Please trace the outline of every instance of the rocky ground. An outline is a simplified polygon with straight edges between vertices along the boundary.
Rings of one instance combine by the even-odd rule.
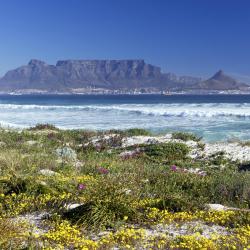
[[[172,139],[172,134],[167,134],[163,136],[135,136],[127,138],[123,141],[123,147],[126,147],[136,145],[145,144],[164,143],[171,142],[184,143],[192,149],[189,156],[193,158],[204,158],[221,152],[225,152],[225,157],[233,161],[238,161],[242,162],[246,161],[250,161],[250,145],[245,145],[240,142],[226,142],[204,143],[204,148],[200,146],[201,142],[196,142],[191,140],[185,141],[178,139]]]

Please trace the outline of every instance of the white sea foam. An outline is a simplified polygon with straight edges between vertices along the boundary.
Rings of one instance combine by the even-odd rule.
[[[17,110],[22,111],[43,111],[66,112],[71,112],[75,111],[82,112],[97,112],[95,113],[102,112],[100,113],[107,112],[117,114],[117,112],[130,113],[136,115],[162,116],[169,117],[223,117],[227,117],[250,118],[250,104],[223,104],[219,103],[203,104],[182,104],[132,104],[110,105],[43,105],[27,105],[5,104],[0,104],[0,112],[13,111]]]
[[[13,127],[20,128],[32,126],[38,123],[50,123],[62,128],[71,128],[96,129],[100,130],[107,129],[124,129],[138,127],[149,129],[156,131],[163,131],[183,130],[196,132],[206,137],[217,139],[222,138],[226,139],[227,137],[236,136],[243,138],[250,138],[250,103],[202,103],[190,104],[186,103],[156,104],[121,104],[67,105],[59,105],[15,104],[6,104],[0,103],[0,125],[4,127]]]

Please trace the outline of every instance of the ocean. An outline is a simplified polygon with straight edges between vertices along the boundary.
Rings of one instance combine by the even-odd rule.
[[[176,131],[184,131],[193,132],[202,137],[207,141],[218,141],[238,138],[241,139],[250,139],[250,95],[171,95],[167,96],[159,95],[109,95],[104,96],[98,95],[21,95],[19,96],[9,95],[0,96],[0,126],[5,127],[23,128],[36,125],[38,123],[49,123],[63,129],[83,129],[100,130],[138,128],[144,128],[156,133],[164,133]]]

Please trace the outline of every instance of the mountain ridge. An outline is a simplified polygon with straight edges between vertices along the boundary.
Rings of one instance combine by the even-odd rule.
[[[55,65],[50,65],[43,61],[35,59],[31,59],[28,64],[9,71],[0,79],[0,91],[14,91],[24,89],[33,89],[51,91],[61,91],[66,92],[72,89],[96,88],[100,88],[112,90],[121,89],[150,89],[178,91],[199,89],[197,90],[226,90],[246,88],[246,84],[240,83],[220,70],[212,77],[204,81],[200,77],[184,76],[178,76],[172,73],[163,73],[160,67],[147,63],[142,59],[104,60],[61,60],[57,61]]]

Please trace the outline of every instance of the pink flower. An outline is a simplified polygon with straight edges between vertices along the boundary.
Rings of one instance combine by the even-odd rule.
[[[86,185],[84,184],[79,184],[78,187],[79,190],[85,190],[86,189]]]
[[[172,171],[177,171],[178,169],[178,167],[176,165],[172,165],[171,168]]]
[[[202,171],[197,174],[201,176],[206,176],[208,174],[204,171]]]
[[[98,152],[101,151],[102,147],[103,146],[99,143],[95,145],[95,148]]]
[[[109,170],[105,168],[101,167],[100,167],[96,170],[101,174],[108,174],[109,172]]]

